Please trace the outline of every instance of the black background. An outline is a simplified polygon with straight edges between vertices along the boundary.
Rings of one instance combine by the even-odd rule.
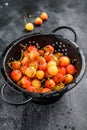
[[[57,27],[65,25],[74,28],[78,36],[78,41],[77,43],[79,46],[83,51],[87,61],[87,1],[85,0],[65,0],[67,1],[61,0],[43,0],[45,1],[39,0],[0,0],[0,56],[1,54],[5,48],[7,46],[14,40],[18,38],[27,34],[39,33],[51,33],[52,30]],[[60,98],[55,103],[46,105],[41,105],[30,102],[23,106],[15,107],[17,106],[11,106],[7,104],[0,98],[0,130],[87,130],[87,76],[87,71],[86,71],[84,76],[80,83],[72,90],[69,92],[65,94]],[[48,21],[44,22],[40,27],[35,27],[35,29],[31,32],[26,32],[24,29],[24,15],[30,14],[35,17],[39,16],[39,15],[41,11],[45,11],[48,13],[49,17]],[[16,98],[16,101],[23,98],[21,94],[17,95],[9,89],[7,87],[6,92],[10,99]],[[68,38],[68,39],[73,40],[73,37],[72,33],[63,30],[62,32],[58,32],[57,34],[61,34]],[[0,88],[4,82],[1,76],[0,77]],[[30,20],[33,22],[34,18]]]

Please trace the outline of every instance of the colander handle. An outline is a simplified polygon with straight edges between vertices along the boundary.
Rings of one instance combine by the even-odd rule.
[[[54,33],[59,30],[66,29],[71,30],[69,31],[73,32],[74,36],[74,42],[78,43],[77,42],[77,35],[75,31],[72,27],[66,26],[62,26],[58,27],[52,31],[50,32]]]
[[[0,96],[2,100],[3,100],[8,104],[15,106],[20,106],[25,104],[32,100],[32,97],[31,97],[24,101],[16,103],[17,102],[13,102],[8,99],[7,98],[5,95],[4,89],[5,91],[5,89],[8,85],[4,83],[2,86],[1,90],[0,91]],[[12,90],[12,89],[11,88],[11,90]],[[26,98],[26,97],[25,96],[25,98]]]

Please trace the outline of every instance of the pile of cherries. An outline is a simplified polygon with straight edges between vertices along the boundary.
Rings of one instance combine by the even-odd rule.
[[[20,59],[21,60],[15,60],[9,63],[8,64],[11,69],[11,71],[10,76],[13,81],[14,82],[21,87],[27,91],[32,92],[40,93],[44,93],[54,91],[60,90],[66,86],[66,85],[72,83],[74,79],[74,75],[76,72],[76,67],[71,63],[71,59],[67,56],[63,55],[64,54],[60,52],[54,53],[54,47],[48,44],[49,45],[44,46],[44,48],[40,49],[38,49],[38,46],[28,46],[22,50],[22,55]]]

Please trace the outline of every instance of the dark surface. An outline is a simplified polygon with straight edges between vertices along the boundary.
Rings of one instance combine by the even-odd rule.
[[[9,43],[18,38],[29,33],[24,30],[24,13],[28,14],[29,12],[33,15],[37,16],[40,14],[41,10],[45,11],[49,14],[49,18],[47,22],[44,22],[42,26],[40,27],[35,27],[34,31],[30,32],[30,34],[42,32],[45,33],[49,33],[55,28],[59,26],[66,25],[73,27],[77,33],[78,37],[78,43],[77,43],[83,51],[85,55],[87,61],[87,44],[86,46],[87,38],[87,1],[85,0],[73,0],[75,1],[69,0],[66,1],[62,0],[52,0],[48,1],[46,0],[42,1],[38,0],[37,1],[33,0],[1,0],[0,3],[0,54],[2,53],[4,49]],[[87,130],[87,77],[87,71],[86,71],[84,76],[80,83],[72,90],[69,92],[65,94],[55,102],[51,104],[45,105],[41,105],[31,102],[23,106],[15,107],[16,106],[11,106],[7,104],[2,100],[0,98],[0,130]],[[11,99],[16,98],[17,101],[23,98],[22,95],[17,95],[9,89],[7,88],[6,90],[7,94],[10,98]],[[66,31],[64,32],[65,31],[61,32],[60,33],[72,40],[73,38],[72,34]],[[2,86],[3,82],[4,82],[0,75],[0,86]]]

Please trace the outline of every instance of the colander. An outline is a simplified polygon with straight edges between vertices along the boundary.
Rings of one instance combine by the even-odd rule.
[[[5,82],[2,87],[1,90],[1,98],[7,103],[13,105],[22,105],[32,100],[33,101],[39,103],[47,103],[52,102],[56,100],[62,95],[70,90],[76,86],[82,78],[84,74],[85,70],[85,57],[82,50],[80,48],[77,44],[77,36],[73,28],[66,26],[62,26],[55,29],[50,33],[45,34],[45,33],[27,35],[20,38],[16,40],[9,44],[6,48],[2,54],[0,62],[0,67],[1,73],[3,77]],[[12,81],[10,77],[10,71],[11,71],[7,64],[10,60],[10,62],[14,60],[14,59],[17,60],[19,59],[21,55],[21,51],[22,47],[19,45],[22,44],[25,46],[37,45],[38,43],[38,48],[42,48],[47,45],[49,44],[53,46],[55,50],[55,52],[61,52],[65,55],[70,57],[72,59],[76,59],[71,61],[76,67],[77,69],[75,77],[73,82],[62,89],[58,91],[54,91],[47,93],[40,94],[40,93],[29,92],[19,86]],[[4,91],[6,87],[10,87],[12,91],[17,91],[17,93],[22,93],[23,96],[27,98],[25,101],[19,102],[13,102],[8,99],[5,95],[5,91]],[[54,33],[57,31],[62,29],[67,29],[73,32],[74,34],[74,41],[68,40],[70,39],[65,38],[61,35],[58,35]]]

